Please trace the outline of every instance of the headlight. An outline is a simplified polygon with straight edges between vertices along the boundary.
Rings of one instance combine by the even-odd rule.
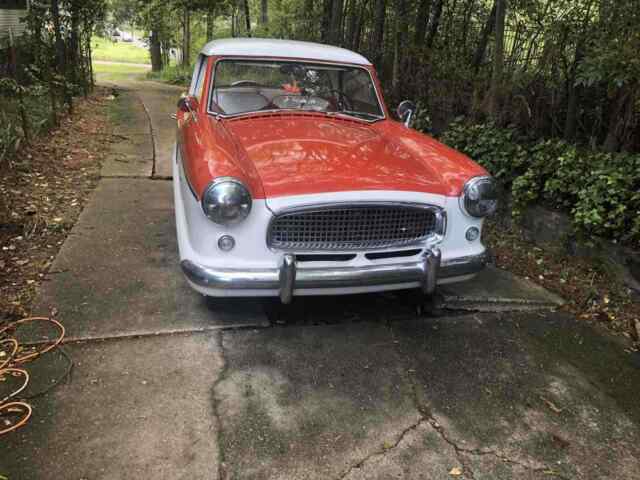
[[[497,209],[498,195],[496,184],[492,177],[474,177],[465,184],[461,198],[461,207],[464,212],[471,216],[480,218],[494,213]]]
[[[226,225],[234,224],[242,221],[249,215],[252,204],[252,199],[250,194],[246,187],[237,179],[230,177],[220,177],[212,182],[205,190],[204,194],[201,201],[202,208],[206,216],[215,223]]]

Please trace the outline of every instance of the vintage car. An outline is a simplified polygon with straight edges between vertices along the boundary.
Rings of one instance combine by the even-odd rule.
[[[338,47],[295,41],[242,38],[208,42],[199,55],[188,94],[178,102],[178,129],[173,170],[176,221],[181,267],[191,287],[207,296],[279,296],[282,302],[289,303],[293,296],[355,293],[418,288],[430,295],[439,284],[470,279],[485,266],[486,251],[481,241],[482,219],[496,209],[495,183],[483,168],[458,152],[409,127],[416,107],[406,100],[398,107],[399,122],[390,117],[373,65],[361,55]]]

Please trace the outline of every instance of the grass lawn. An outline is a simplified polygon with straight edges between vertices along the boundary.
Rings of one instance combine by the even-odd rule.
[[[100,60],[131,63],[150,63],[150,58],[148,49],[142,48],[131,43],[119,42],[115,43],[108,39],[95,36],[92,39],[92,55],[94,60]]]
[[[94,63],[93,69],[98,81],[109,81],[128,80],[143,79],[149,70],[150,69],[134,65],[118,64],[100,64]]]
[[[166,67],[160,72],[153,72],[149,71],[147,74],[148,79],[167,83],[175,85],[179,85],[187,87],[189,86],[191,79],[192,71],[192,67],[184,68],[180,66],[171,65]]]

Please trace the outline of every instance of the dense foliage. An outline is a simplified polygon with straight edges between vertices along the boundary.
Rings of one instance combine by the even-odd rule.
[[[21,143],[29,141],[31,136],[58,124],[60,114],[65,110],[72,113],[74,96],[81,94],[87,95],[93,84],[90,39],[96,25],[105,17],[105,0],[51,0],[47,2],[34,0],[29,3],[29,9],[25,19],[27,33],[21,38],[12,39],[11,43],[0,51],[0,99],[3,108],[0,114],[0,164],[11,162]]]
[[[511,197],[514,215],[519,216],[527,206],[534,202],[543,203],[570,213],[577,233],[587,237],[594,235],[617,239],[626,243],[640,245],[640,154],[600,152],[578,147],[559,139],[531,141],[519,137],[513,129],[501,128],[492,123],[471,125],[454,121],[442,139],[448,144],[468,154],[498,178]]]
[[[509,125],[535,137],[559,138],[608,151],[638,151],[640,147],[640,23],[640,5],[637,0],[211,0],[110,0],[120,14],[140,23],[158,42],[158,52],[166,52],[169,47],[183,47],[187,64],[207,39],[228,36],[265,36],[316,41],[342,46],[362,53],[374,62],[385,86],[388,103],[394,105],[405,97],[421,102],[427,108],[435,131],[442,132],[455,117],[466,116],[481,122],[490,120],[501,126]]]

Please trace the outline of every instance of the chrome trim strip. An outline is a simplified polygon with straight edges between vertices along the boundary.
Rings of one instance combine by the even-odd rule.
[[[433,293],[437,280],[475,274],[482,270],[486,264],[486,253],[444,261],[440,261],[440,251],[433,248],[418,262],[365,266],[359,267],[319,268],[297,268],[294,255],[287,255],[280,268],[242,270],[238,269],[214,268],[196,264],[189,260],[181,260],[181,267],[186,277],[197,286],[214,289],[243,290],[277,290],[282,300],[288,300],[295,289],[354,287],[388,285],[416,282],[421,282],[425,293]]]
[[[398,202],[390,201],[384,202],[368,201],[352,202],[346,201],[344,202],[336,202],[312,204],[293,207],[274,212],[267,228],[266,243],[268,248],[273,251],[310,252],[324,252],[331,251],[332,253],[345,252],[353,253],[354,249],[332,250],[309,249],[299,248],[289,250],[272,246],[272,231],[273,223],[282,215],[294,214],[299,212],[320,211],[324,209],[351,207],[401,207],[416,208],[432,210],[435,215],[436,224],[433,233],[428,236],[409,243],[400,243],[385,245],[377,247],[357,247],[358,250],[369,251],[383,250],[397,248],[401,249],[419,246],[431,245],[435,245],[441,242],[446,234],[447,220],[446,212],[443,208],[436,205],[407,202]]]

